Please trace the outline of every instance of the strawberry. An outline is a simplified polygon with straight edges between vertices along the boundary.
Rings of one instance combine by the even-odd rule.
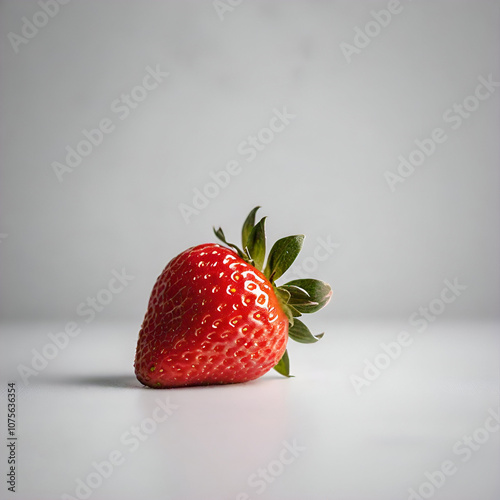
[[[298,318],[303,314],[315,312],[327,304],[332,294],[330,286],[322,281],[311,279],[294,280],[278,287],[275,283],[294,261],[301,249],[304,237],[299,235],[282,238],[274,244],[264,267],[266,248],[265,217],[255,224],[256,207],[248,215],[242,230],[242,250],[235,245],[227,242],[222,229],[214,230],[215,234],[226,246],[210,243],[189,248],[170,261],[154,285],[139,336],[135,361],[135,370],[138,380],[146,386],[162,388],[182,386],[237,383],[256,379],[274,367],[282,375],[289,376],[289,361],[286,348],[289,337],[301,343],[317,342],[323,334],[314,336]]]

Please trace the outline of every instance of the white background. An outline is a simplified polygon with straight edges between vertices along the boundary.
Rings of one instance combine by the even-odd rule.
[[[354,42],[355,31],[374,19],[370,11],[387,7],[385,2],[246,1],[219,19],[211,1],[71,1],[16,54],[6,34],[21,34],[23,15],[31,20],[39,8],[35,2],[4,1],[1,5],[1,104],[2,120],[0,232],[9,235],[2,243],[2,317],[8,319],[64,319],[74,314],[78,304],[107,284],[112,270],[124,268],[136,278],[125,295],[104,310],[101,318],[126,318],[140,322],[153,281],[172,257],[191,245],[213,241],[212,225],[222,226],[230,238],[237,240],[244,217],[253,206],[262,205],[271,238],[300,233],[308,235],[302,259],[313,255],[317,237],[329,237],[341,246],[313,274],[332,283],[337,298],[327,312],[336,318],[406,317],[440,292],[443,279],[457,277],[469,287],[466,299],[446,313],[456,319],[496,316],[499,302],[498,89],[455,131],[442,114],[474,92],[479,75],[499,81],[499,2],[401,2],[399,14],[348,63],[340,44]],[[408,158],[417,140],[427,138],[437,126],[445,129],[448,139],[392,193],[383,173],[397,170],[399,154]],[[58,180],[50,164],[65,161],[67,146],[75,147],[83,139],[82,130],[95,128],[103,118],[110,118],[117,127],[75,170]],[[243,171],[187,225],[179,210],[179,203],[191,204],[196,188],[201,190],[230,160],[238,160]],[[237,145],[267,126],[274,110],[285,107],[297,117],[249,164]],[[142,81],[149,65],[171,73],[124,121],[110,104]]]
[[[457,464],[459,470],[429,496],[439,500],[498,500],[499,432],[492,432],[465,464],[453,450],[457,442],[475,433],[498,407],[499,387],[499,87],[453,130],[449,110],[473,94],[481,77],[500,83],[499,1],[404,1],[385,27],[373,28],[374,13],[387,8],[388,2],[246,0],[219,16],[211,1],[71,0],[31,38],[16,46],[12,41],[42,8],[36,1],[0,1],[0,272],[1,392],[8,380],[17,382],[18,499],[60,499],[63,493],[74,495],[76,482],[92,473],[92,461],[102,461],[117,448],[127,460],[92,492],[91,500],[138,499],[206,500],[237,499],[240,491],[254,498],[288,500],[403,500],[447,459]],[[244,217],[253,206],[262,205],[270,241],[289,234],[306,233],[306,244],[290,276],[304,266],[333,286],[332,303],[309,323],[315,332],[326,331],[325,339],[312,346],[290,345],[293,379],[285,380],[272,373],[255,382],[234,386],[156,391],[145,389],[135,379],[132,366],[137,335],[154,281],[169,260],[189,246],[214,240],[211,226],[222,226],[230,240],[237,241]],[[76,148],[84,130],[94,129],[106,117],[116,127],[75,169],[58,179],[52,164],[65,163],[66,147]],[[392,192],[385,176],[439,126],[447,139]],[[133,426],[140,426],[166,396],[179,408],[131,454],[120,438]],[[306,450],[269,484],[260,496],[248,482],[252,474],[278,459],[284,443],[296,440]],[[187,223],[180,210],[234,159],[242,170]],[[112,103],[141,83],[150,66],[170,74],[122,121]],[[240,144],[267,127],[276,110],[285,109],[296,117],[249,163]],[[115,270],[134,277],[92,319],[78,308],[107,288]],[[412,341],[365,385],[356,385],[369,367],[404,330]],[[367,25],[380,32],[348,58],[344,51]],[[69,321],[81,331],[54,352],[49,334],[61,335]],[[465,287],[452,303],[439,302],[445,279]],[[315,258],[319,239],[336,243],[326,258]],[[431,319],[423,319],[421,306],[441,311]],[[1,453],[0,472],[5,479],[8,463]],[[1,444],[4,449],[6,420],[2,415]],[[36,372],[22,379],[23,366]],[[3,481],[0,496],[9,498]]]

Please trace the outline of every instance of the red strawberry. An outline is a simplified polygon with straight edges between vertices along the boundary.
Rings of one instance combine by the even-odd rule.
[[[168,387],[245,382],[259,377],[274,367],[281,374],[289,376],[289,364],[286,349],[288,337],[303,343],[317,342],[322,335],[314,336],[298,318],[303,313],[315,312],[330,300],[331,289],[326,283],[316,280],[296,280],[277,287],[274,282],[282,275],[295,259],[302,245],[303,235],[279,239],[271,250],[265,269],[263,269],[265,253],[265,218],[255,225],[256,207],[249,215],[243,227],[242,236],[244,252],[234,245],[227,243],[221,229],[215,231],[216,236],[236,251],[217,244],[204,244],[186,250],[171,261],[157,280],[150,298],[147,312],[139,335],[135,363],[136,375],[140,382],[151,387]]]

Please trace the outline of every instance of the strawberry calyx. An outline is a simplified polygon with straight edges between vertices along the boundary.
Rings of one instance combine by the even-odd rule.
[[[270,251],[265,264],[266,248],[265,217],[255,224],[256,213],[260,207],[258,206],[251,210],[243,225],[242,232],[242,248],[228,242],[222,229],[213,228],[216,237],[236,252],[239,257],[263,273],[271,284],[282,309],[289,321],[288,335],[294,341],[306,344],[315,343],[323,337],[324,333],[314,335],[302,321],[297,319],[304,314],[310,314],[316,312],[326,306],[332,295],[332,290],[329,284],[317,279],[297,279],[281,285],[275,283],[291,266],[300,252],[305,238],[305,235],[295,235],[282,238],[275,242]],[[284,376],[290,377],[290,364],[287,349],[274,369]]]

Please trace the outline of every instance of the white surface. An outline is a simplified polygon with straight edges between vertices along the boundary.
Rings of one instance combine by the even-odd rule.
[[[499,327],[493,324],[447,324],[441,320],[421,335],[408,330],[415,342],[358,396],[349,380],[352,374],[362,375],[365,357],[372,360],[380,351],[380,343],[394,341],[404,324],[324,324],[327,334],[319,344],[307,346],[290,345],[293,378],[286,380],[272,373],[256,381],[242,385],[164,390],[144,389],[135,379],[132,366],[138,325],[89,324],[28,386],[23,386],[16,371],[19,363],[29,365],[33,348],[40,350],[47,342],[47,333],[59,331],[60,325],[2,325],[2,388],[8,378],[18,380],[18,499],[27,500],[59,499],[63,493],[74,495],[77,477],[84,479],[92,470],[92,461],[103,462],[114,449],[122,452],[124,460],[91,496],[93,500],[171,499],[176,500],[214,500],[237,499],[240,492],[252,498],[288,500],[407,500],[409,487],[417,488],[425,479],[424,472],[437,470],[445,459],[453,460],[458,469],[431,498],[446,500],[497,500],[500,496],[499,471],[499,432],[493,433],[465,464],[453,450],[455,443],[484,424],[490,409],[498,411],[499,381]],[[284,441],[306,447],[260,495],[248,482],[250,476],[279,458]],[[179,407],[134,451],[122,439],[123,434],[144,423],[158,405],[155,401],[168,399]],[[1,473],[4,478],[6,460],[1,459]],[[5,484],[0,495],[5,498]]]
[[[458,320],[497,316],[500,292],[499,130],[499,87],[455,131],[442,115],[474,92],[480,75],[500,81],[499,2],[490,0],[452,1],[401,1],[402,11],[349,63],[343,55],[341,43],[354,44],[356,30],[374,22],[371,12],[384,10],[392,0],[245,0],[220,20],[210,0],[72,0],[16,55],[6,34],[20,32],[24,18],[31,19],[40,8],[37,0],[0,1],[0,101],[3,138],[1,142],[0,232],[9,235],[1,244],[2,268],[0,316],[10,320],[62,320],[88,296],[93,296],[109,282],[111,270],[124,268],[136,278],[124,294],[101,313],[100,319],[142,320],[152,284],[169,259],[190,246],[213,240],[212,225],[222,226],[231,242],[236,239],[245,216],[255,205],[262,205],[271,241],[289,234],[307,234],[306,247],[296,263],[335,286],[335,318],[405,317],[407,312],[438,294],[443,279],[457,277],[468,286],[467,299],[447,313]],[[117,126],[60,184],[50,164],[65,161],[66,146],[75,148],[84,137],[81,130],[96,128],[104,117]],[[406,157],[439,126],[449,138],[392,193],[384,177],[385,171],[397,172],[399,155]],[[186,225],[178,207],[182,203],[193,206],[194,189],[203,190],[211,180],[210,173],[221,172],[234,159],[243,170]],[[148,65],[171,73],[123,122],[110,104],[142,82]],[[251,163],[238,150],[239,145],[268,126],[275,108],[297,116]],[[327,260],[308,266],[320,238],[329,238],[340,245]]]

